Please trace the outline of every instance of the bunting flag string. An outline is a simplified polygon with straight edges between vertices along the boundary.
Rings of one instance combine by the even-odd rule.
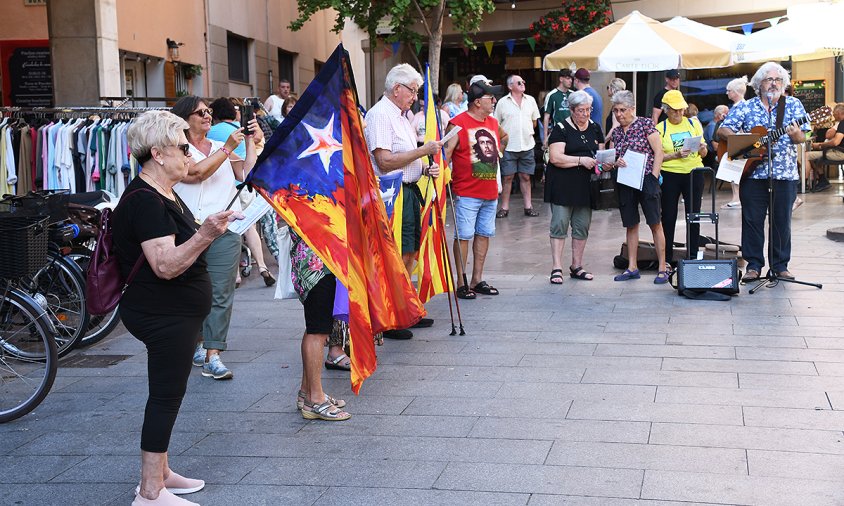
[[[513,39],[509,39],[505,41],[505,45],[508,51],[508,54],[512,55],[514,50],[515,44],[515,40]]]
[[[488,55],[488,57],[491,57],[492,51],[494,45],[494,41],[486,41],[485,43],[484,41],[484,46]]]

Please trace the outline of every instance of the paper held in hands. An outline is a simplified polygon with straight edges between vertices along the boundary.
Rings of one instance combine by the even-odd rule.
[[[700,149],[702,137],[698,136],[696,137],[688,137],[684,139],[683,145],[683,149],[688,149],[693,153],[697,153]]]
[[[645,164],[648,157],[644,154],[628,149],[622,158],[626,163],[626,167],[618,167],[617,182],[641,191],[645,173]]]
[[[722,158],[719,164],[718,170],[716,174],[716,179],[738,184],[740,181],[745,165],[747,161],[742,159],[736,160],[729,159],[725,154]]]
[[[249,227],[260,219],[265,213],[271,209],[270,204],[262,197],[259,194],[244,211],[243,209],[244,219],[236,220],[228,224],[228,230],[238,234],[243,235]]]
[[[441,138],[441,142],[444,144],[448,143],[448,141],[458,133],[462,128],[463,127],[457,126],[455,125],[448,133]]]
[[[611,163],[615,162],[616,151],[613,147],[612,149],[600,150],[596,151],[596,159],[598,163]]]

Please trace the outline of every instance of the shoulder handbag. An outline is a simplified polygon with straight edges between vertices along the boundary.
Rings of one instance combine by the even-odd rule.
[[[86,296],[87,310],[94,315],[104,315],[113,311],[117,306],[126,288],[133,279],[145,261],[145,257],[142,251],[128,276],[124,279],[120,271],[118,259],[113,244],[113,230],[111,220],[112,210],[107,208],[102,211],[99,230],[97,234],[97,241],[93,251],[86,275]],[[123,196],[123,200],[135,192],[143,191],[157,193],[147,189],[136,189]]]

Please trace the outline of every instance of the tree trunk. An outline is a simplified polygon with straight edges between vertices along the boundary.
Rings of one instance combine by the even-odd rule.
[[[441,0],[438,6],[434,9],[433,14],[429,42],[429,52],[428,59],[430,67],[430,85],[434,93],[439,94],[439,74],[442,44],[443,28],[443,18],[445,11],[445,0]]]

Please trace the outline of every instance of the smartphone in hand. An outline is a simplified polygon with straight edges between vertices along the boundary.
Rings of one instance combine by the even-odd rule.
[[[252,103],[250,99],[246,99],[244,105],[244,106],[241,110],[241,126],[245,135],[249,135],[252,133],[249,127],[249,123],[254,117],[254,109]]]

